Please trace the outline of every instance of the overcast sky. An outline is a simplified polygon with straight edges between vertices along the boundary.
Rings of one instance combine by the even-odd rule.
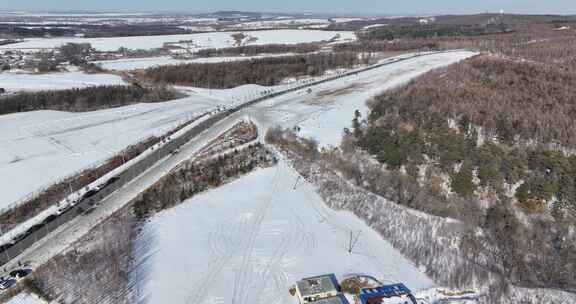
[[[0,0],[0,10],[123,10],[152,11],[203,12],[219,10],[238,10],[280,12],[320,12],[334,14],[359,14],[382,15],[420,14],[497,12],[503,10],[508,13],[527,13],[542,14],[546,13],[559,14],[576,14],[576,0],[392,0],[251,0],[112,0]]]

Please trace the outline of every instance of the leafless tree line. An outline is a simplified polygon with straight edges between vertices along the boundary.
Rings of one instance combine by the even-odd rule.
[[[172,90],[164,86],[144,88],[136,85],[128,86],[117,85],[115,86],[102,86],[61,90],[30,92],[21,93],[4,97],[0,99],[0,115],[20,112],[42,110],[56,110],[78,112],[90,111],[127,105],[137,103],[141,103],[160,102],[175,99],[178,95]]]
[[[289,77],[316,76],[321,75],[329,69],[344,68],[349,68],[364,62],[357,54],[348,52],[341,52],[337,53],[325,53],[291,56],[276,57],[221,63],[198,63],[156,67],[150,68],[143,73],[142,77],[155,83],[166,84],[191,85],[196,87],[215,88],[230,88],[247,84],[257,84],[266,86],[277,85],[283,80]]]
[[[200,57],[209,57],[232,56],[244,55],[245,56],[254,56],[260,54],[272,54],[295,53],[299,53],[299,54],[315,52],[320,50],[320,45],[317,43],[302,43],[298,44],[276,44],[254,45],[215,49],[204,49],[197,52],[196,55]]]

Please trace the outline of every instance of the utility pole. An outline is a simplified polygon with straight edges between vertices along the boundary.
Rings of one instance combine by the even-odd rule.
[[[73,192],[72,188],[71,181],[72,180],[68,179],[69,190],[69,194],[70,196]]]
[[[298,176],[295,183],[293,187],[293,190],[295,190],[299,180],[300,180],[301,176],[302,175],[298,175]]]
[[[350,231],[349,244],[348,248],[348,252],[351,254],[359,239],[359,237],[361,233],[361,231],[358,231],[358,232],[355,236],[354,233],[351,229]]]

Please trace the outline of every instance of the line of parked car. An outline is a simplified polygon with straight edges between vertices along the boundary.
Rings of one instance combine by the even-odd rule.
[[[13,270],[9,272],[7,277],[1,276],[0,277],[0,290],[5,290],[13,286],[20,280],[26,277],[31,273],[32,273],[32,269],[31,268],[23,267],[25,268],[20,268]]]
[[[11,241],[0,246],[0,254],[17,244],[17,243],[38,230],[55,220],[61,215],[71,210],[78,203],[86,199],[88,199],[109,185],[113,183],[120,178],[116,176],[109,179],[109,180],[104,183],[94,188],[87,191],[80,199],[67,204],[63,206],[58,209],[57,213],[47,216],[43,221],[32,226],[29,229],[13,238]]]

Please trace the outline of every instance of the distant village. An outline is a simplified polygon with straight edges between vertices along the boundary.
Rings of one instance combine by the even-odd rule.
[[[176,55],[179,53],[174,51],[175,47],[173,46],[165,48],[148,50],[130,50],[123,48],[113,51],[97,51],[92,48],[90,44],[76,44],[70,43],[59,48],[33,49],[10,48],[0,49],[0,71],[4,71],[18,69],[27,70],[35,72],[48,72],[58,70],[58,66],[62,67],[69,64],[68,59],[80,60],[83,62],[89,62],[103,60],[111,60],[127,58],[167,55]],[[71,50],[76,49],[76,54],[70,54],[67,51]],[[75,58],[69,58],[70,55],[77,57]],[[62,50],[67,47],[66,51]]]

